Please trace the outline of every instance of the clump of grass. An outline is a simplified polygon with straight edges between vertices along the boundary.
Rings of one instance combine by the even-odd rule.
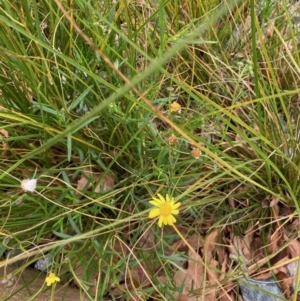
[[[259,10],[251,0],[252,14],[246,3],[225,2],[220,14],[218,1],[155,2],[139,1],[127,4],[123,1],[94,1],[93,5],[80,1],[71,1],[69,7],[61,7],[57,1],[43,1],[20,4],[16,1],[3,2],[0,7],[1,60],[0,90],[2,151],[1,156],[1,248],[2,264],[27,258],[24,268],[48,251],[53,261],[52,267],[62,278],[69,274],[92,301],[114,293],[140,295],[145,300],[156,293],[159,298],[171,299],[176,288],[171,284],[176,257],[165,257],[164,253],[179,237],[174,233],[162,234],[147,218],[148,200],[158,193],[170,195],[182,203],[183,209],[177,221],[187,235],[205,235],[215,228],[229,226],[241,233],[258,221],[263,224],[274,222],[271,209],[264,209],[261,202],[267,198],[278,198],[282,208],[295,208],[298,217],[299,140],[298,125],[299,64],[297,31],[293,26],[293,13],[289,6],[266,1],[257,18],[253,12]],[[124,275],[138,266],[143,267],[147,282],[151,278],[151,285],[135,284],[130,292],[124,292]],[[102,172],[102,176],[87,189],[78,192],[77,182],[87,168],[91,173]],[[20,180],[34,176],[39,181],[35,193],[23,192],[20,187]],[[94,192],[95,188],[106,175],[114,176],[115,185],[106,191]],[[23,254],[17,257],[4,259],[10,250],[22,250]],[[159,274],[145,263],[150,261],[163,267]],[[171,109],[174,101],[181,106],[181,112]],[[160,274],[166,275],[165,286],[160,283]],[[229,206],[229,199],[235,203],[235,209]],[[145,240],[144,230],[150,238]]]

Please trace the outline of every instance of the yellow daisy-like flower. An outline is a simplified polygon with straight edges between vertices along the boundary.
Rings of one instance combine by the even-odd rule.
[[[175,201],[173,197],[171,197],[167,194],[165,199],[162,195],[158,194],[158,198],[152,198],[154,199],[149,202],[157,208],[152,209],[149,213],[149,218],[154,218],[159,216],[158,224],[160,228],[163,225],[173,225],[176,221],[175,217],[172,215],[176,215],[180,212],[179,211],[178,209],[181,204],[182,203],[175,203]]]
[[[48,277],[46,277],[45,281],[47,285],[48,286],[49,286],[55,283],[55,282],[59,282],[60,280],[61,279],[54,274],[55,273],[50,273]]]
[[[180,115],[181,111],[181,105],[177,102],[173,102],[170,107],[170,111],[171,113],[174,112],[178,112]]]

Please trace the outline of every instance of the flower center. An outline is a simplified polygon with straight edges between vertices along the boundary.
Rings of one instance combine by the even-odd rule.
[[[172,207],[169,204],[165,203],[166,204],[162,204],[159,209],[160,209],[160,215],[164,216],[168,216],[171,215],[172,211]]]

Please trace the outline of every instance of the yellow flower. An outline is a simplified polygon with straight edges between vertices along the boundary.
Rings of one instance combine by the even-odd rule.
[[[169,144],[172,145],[176,144],[178,140],[176,136],[172,133],[172,134],[168,139]]]
[[[54,274],[55,273],[50,273],[48,277],[46,277],[45,281],[47,285],[48,286],[49,286],[54,283],[57,282],[61,281],[59,280],[61,279]]]
[[[181,105],[177,102],[173,102],[170,107],[170,112],[173,113],[171,112],[176,112],[181,113]]]
[[[172,215],[177,215],[179,212],[178,207],[179,209],[180,203],[175,203],[174,197],[170,197],[167,193],[166,198],[165,198],[159,194],[158,193],[158,198],[152,198],[154,199],[149,202],[157,208],[152,209],[149,213],[149,218],[154,218],[159,216],[158,224],[160,228],[163,225],[173,225],[176,221],[175,217]]]
[[[201,154],[202,154],[200,150],[197,148],[193,148],[191,152],[191,155],[196,159],[200,158]]]

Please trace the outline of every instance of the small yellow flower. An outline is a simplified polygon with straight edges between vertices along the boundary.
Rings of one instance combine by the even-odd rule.
[[[173,145],[177,143],[178,142],[178,138],[172,133],[172,134],[168,139],[168,143],[171,145]]]
[[[51,286],[49,285],[56,283],[54,282],[59,282],[60,280],[61,279],[54,274],[55,273],[50,273],[48,277],[46,277],[45,281],[47,285],[47,286]]]
[[[170,107],[170,111],[171,113],[174,112],[178,112],[180,115],[181,111],[181,105],[177,102],[173,102]]]
[[[178,207],[179,209],[180,203],[175,203],[175,201],[173,197],[171,197],[167,194],[165,199],[162,195],[158,194],[158,198],[152,198],[154,199],[149,202],[157,208],[152,209],[149,213],[149,218],[154,218],[159,216],[158,224],[160,228],[163,225],[173,225],[176,221],[175,217],[172,215],[177,215],[179,212]]]
[[[200,158],[200,157],[202,153],[198,148],[193,148],[191,152],[191,155],[196,159]]]

